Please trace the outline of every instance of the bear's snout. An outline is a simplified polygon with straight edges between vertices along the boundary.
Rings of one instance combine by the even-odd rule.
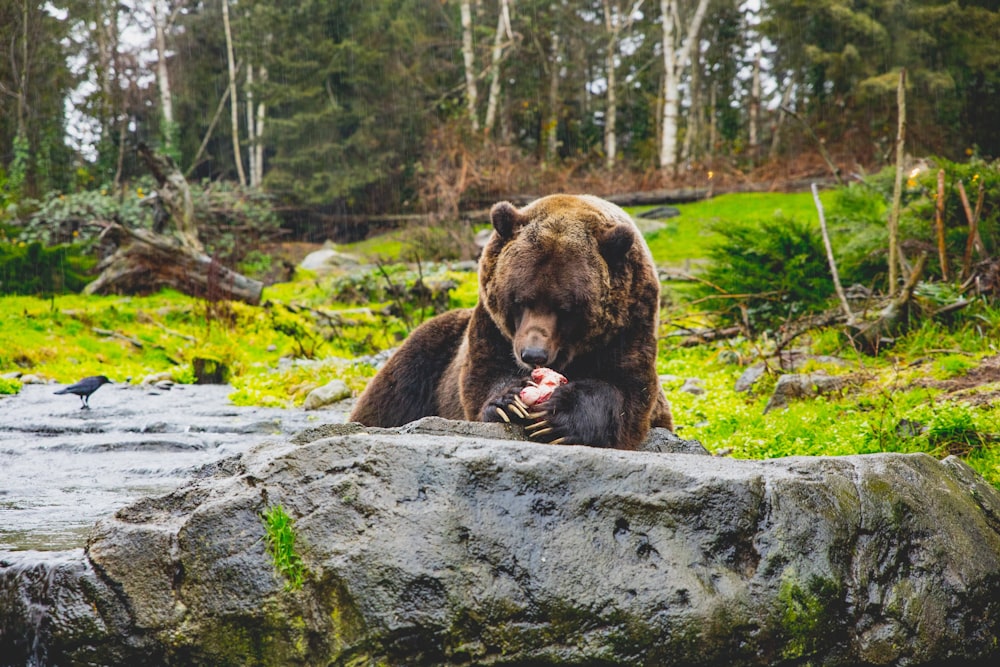
[[[552,364],[559,352],[559,346],[555,336],[558,322],[555,313],[532,310],[526,310],[521,319],[514,338],[514,346],[517,356],[524,365],[530,367],[544,367]]]
[[[534,347],[522,349],[520,354],[521,360],[527,365],[535,367],[543,367],[547,365],[549,360],[549,356],[548,351],[542,348]]]

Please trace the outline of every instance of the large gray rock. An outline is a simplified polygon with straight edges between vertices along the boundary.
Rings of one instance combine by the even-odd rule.
[[[496,439],[500,426],[433,421],[393,430],[345,425],[319,429],[212,466],[176,493],[136,503],[97,525],[85,554],[71,555],[48,584],[24,562],[0,563],[0,662],[49,664],[390,665],[668,665],[853,665],[966,664],[1000,657],[1000,494],[959,460],[900,454],[743,461],[699,455],[629,452]],[[290,591],[268,555],[261,512],[280,504],[295,520],[296,544],[307,570],[304,586]]]

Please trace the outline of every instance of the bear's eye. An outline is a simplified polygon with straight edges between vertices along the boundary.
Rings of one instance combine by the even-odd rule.
[[[525,295],[513,295],[512,302],[513,306],[516,311],[522,311],[526,309],[531,309],[534,301]]]

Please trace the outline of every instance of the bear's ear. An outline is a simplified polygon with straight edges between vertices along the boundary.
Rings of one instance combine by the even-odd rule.
[[[524,222],[524,218],[519,212],[511,203],[504,201],[496,204],[492,207],[490,215],[493,226],[502,239],[506,240],[511,239],[516,230],[522,226]]]
[[[624,262],[627,254],[635,241],[634,231],[625,225],[618,225],[611,230],[607,232],[601,240],[599,245],[601,254],[609,266],[613,268],[620,267]]]

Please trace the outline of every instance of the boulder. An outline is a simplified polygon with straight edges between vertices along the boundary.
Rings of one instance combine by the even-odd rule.
[[[831,376],[822,371],[807,374],[793,374],[783,375],[779,377],[772,395],[769,399],[763,411],[765,414],[773,410],[787,407],[790,401],[797,399],[806,398],[838,392],[843,390],[853,384],[857,384],[857,380],[849,376]]]
[[[327,272],[345,267],[350,268],[357,267],[360,263],[357,257],[349,254],[339,252],[330,247],[325,247],[308,254],[299,264],[299,268],[320,273]]]
[[[174,493],[137,502],[96,525],[85,552],[74,552],[48,570],[24,556],[0,562],[0,664],[17,664],[410,665],[776,665],[916,665],[986,661],[1000,657],[1000,493],[958,459],[896,454],[747,461],[712,457],[665,431],[653,435],[687,453],[631,452],[524,442],[513,427],[431,419],[395,429],[369,429],[353,424],[320,426],[208,467]],[[275,569],[262,515],[279,505],[293,520],[294,550],[303,569],[301,586]]]
[[[340,401],[351,396],[351,390],[343,380],[335,379],[324,385],[312,390],[306,397],[303,404],[303,409],[308,410],[315,410]]]

